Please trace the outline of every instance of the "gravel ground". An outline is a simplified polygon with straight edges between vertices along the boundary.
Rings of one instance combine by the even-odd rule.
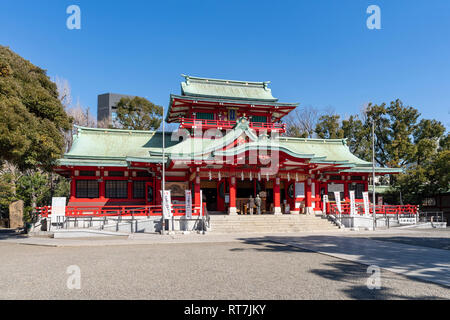
[[[380,290],[369,290],[366,285],[368,275],[366,266],[332,257],[276,243],[262,241],[256,242],[162,244],[131,246],[53,247],[44,247],[0,242],[0,299],[442,299],[450,299],[450,289],[446,287],[420,281],[382,270]],[[69,265],[78,265],[81,271],[81,290],[68,290],[66,284],[69,275],[65,273]]]

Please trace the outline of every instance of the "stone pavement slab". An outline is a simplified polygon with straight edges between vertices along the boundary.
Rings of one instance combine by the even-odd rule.
[[[450,287],[450,251],[420,246],[416,246],[400,243],[367,239],[367,235],[361,236],[308,235],[296,237],[266,237],[272,241],[328,255],[339,258],[367,265],[375,265],[381,268],[397,273]]]

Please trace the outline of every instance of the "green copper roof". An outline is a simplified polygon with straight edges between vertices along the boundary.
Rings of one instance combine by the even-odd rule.
[[[186,96],[203,97],[208,97],[230,99],[265,101],[275,102],[279,99],[272,97],[271,89],[267,87],[270,82],[256,82],[244,81],[228,80],[204,78],[182,75],[186,79],[181,84],[182,95]]]
[[[150,156],[150,151],[161,150],[162,144],[162,132],[156,131],[141,131],[131,130],[109,129],[88,128],[76,126],[78,132],[74,136],[72,147],[69,152],[65,154],[63,158],[59,160],[59,165],[93,165],[97,164],[105,166],[113,166],[116,164],[119,166],[127,166],[127,161],[144,162],[161,162],[161,157],[157,158]],[[166,133],[166,146],[171,146],[179,142],[177,141],[171,141],[171,133]]]
[[[360,172],[368,173],[372,172],[371,163],[358,158],[350,152],[345,139],[314,139],[281,137],[277,139],[271,139],[265,135],[258,135],[250,128],[247,118],[240,118],[233,129],[222,137],[218,136],[213,139],[192,138],[188,137],[181,141],[176,135],[172,137],[172,133],[166,133],[166,159],[177,160],[212,160],[216,156],[227,156],[234,155],[251,150],[278,150],[296,158],[305,159],[314,164],[329,164],[342,169],[341,172]],[[71,150],[65,154],[63,159],[58,160],[60,165],[98,166],[125,166],[132,162],[147,162],[160,163],[162,159],[162,133],[154,131],[141,131],[110,129],[98,129],[77,127],[78,132],[74,137],[74,141]],[[390,168],[382,168],[376,167],[376,173],[399,173],[402,169]],[[241,137],[248,137],[250,141],[224,150],[223,148],[231,145]]]

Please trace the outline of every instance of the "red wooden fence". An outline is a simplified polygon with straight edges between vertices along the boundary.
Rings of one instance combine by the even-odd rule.
[[[150,205],[148,206],[66,206],[65,215],[67,217],[96,217],[119,216],[162,216],[162,209],[161,205]],[[185,204],[172,204],[172,211],[174,216],[183,216],[186,214],[185,209]],[[42,217],[47,217],[51,212],[51,206],[35,207],[37,213]],[[192,215],[197,217],[200,213],[200,207],[193,207]],[[206,212],[206,203],[203,203],[203,212]]]

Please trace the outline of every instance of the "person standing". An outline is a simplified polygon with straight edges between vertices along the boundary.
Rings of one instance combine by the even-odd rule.
[[[260,215],[261,213],[261,202],[262,202],[260,197],[258,193],[254,201],[255,202],[257,214]]]
[[[253,215],[253,212],[255,204],[255,199],[251,196],[253,195],[250,195],[248,203],[248,208],[250,216],[251,215]]]

